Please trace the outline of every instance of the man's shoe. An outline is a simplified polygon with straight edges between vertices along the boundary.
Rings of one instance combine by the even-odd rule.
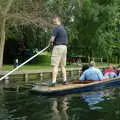
[[[56,83],[51,83],[49,87],[55,87]]]
[[[63,85],[67,85],[68,83],[69,82],[65,81],[64,80]]]

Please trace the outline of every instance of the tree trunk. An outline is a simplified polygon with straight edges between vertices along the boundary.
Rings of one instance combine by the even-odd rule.
[[[9,0],[4,12],[0,12],[2,13],[0,23],[0,70],[2,70],[3,62],[4,46],[5,44],[5,31],[6,17],[8,12],[14,0]]]
[[[2,69],[3,63],[3,55],[4,51],[5,37],[5,19],[1,20],[0,33],[0,71]]]

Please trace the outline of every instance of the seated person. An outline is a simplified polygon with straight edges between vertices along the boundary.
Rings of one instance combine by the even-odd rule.
[[[89,65],[88,64],[84,64],[82,67],[80,75],[81,76],[83,72],[89,68]]]
[[[111,64],[110,63],[108,70],[107,68],[104,72],[104,77],[105,79],[110,78],[118,77],[117,76],[117,71],[113,68]]]
[[[118,70],[118,77],[120,77],[120,70]]]
[[[93,61],[91,61],[89,65],[89,68],[83,72],[83,73],[80,78],[80,81],[85,81],[86,80],[91,82],[94,81],[102,81],[103,79],[103,75],[101,71],[97,68],[95,68],[95,62]]]
[[[118,67],[116,70],[117,77],[118,76],[120,76],[120,71]]]

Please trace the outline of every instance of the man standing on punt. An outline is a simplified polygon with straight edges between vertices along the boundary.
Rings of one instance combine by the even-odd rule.
[[[86,70],[84,71],[80,78],[80,81],[88,80],[89,81],[99,81],[103,80],[103,75],[101,71],[97,68],[95,68],[95,62],[93,61],[91,61],[89,65],[90,67]]]
[[[67,44],[68,40],[67,33],[65,29],[61,24],[61,20],[60,17],[56,16],[53,18],[53,22],[56,27],[53,29],[53,33],[51,37],[50,42],[54,43],[53,44],[53,48],[51,60],[51,64],[53,68],[52,71],[52,83],[51,85],[52,87],[55,86],[56,82],[56,78],[58,73],[58,70],[59,64],[62,70],[63,78],[63,84],[67,84],[66,72],[65,65],[66,67],[66,62],[67,48]]]

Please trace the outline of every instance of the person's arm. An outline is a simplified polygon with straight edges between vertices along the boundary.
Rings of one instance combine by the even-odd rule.
[[[54,42],[55,38],[55,36],[51,36],[50,41],[50,42]]]
[[[99,75],[98,73],[99,77],[99,80],[103,80],[103,75],[101,71],[100,70],[98,71]]]
[[[53,29],[52,35],[50,39],[50,44],[54,44],[52,43],[54,42],[58,32],[59,31],[55,28],[56,29]]]
[[[114,71],[113,73],[113,77],[117,77],[117,75]]]
[[[55,36],[51,36],[50,40],[49,41],[49,45],[53,45],[54,39],[55,41]]]

